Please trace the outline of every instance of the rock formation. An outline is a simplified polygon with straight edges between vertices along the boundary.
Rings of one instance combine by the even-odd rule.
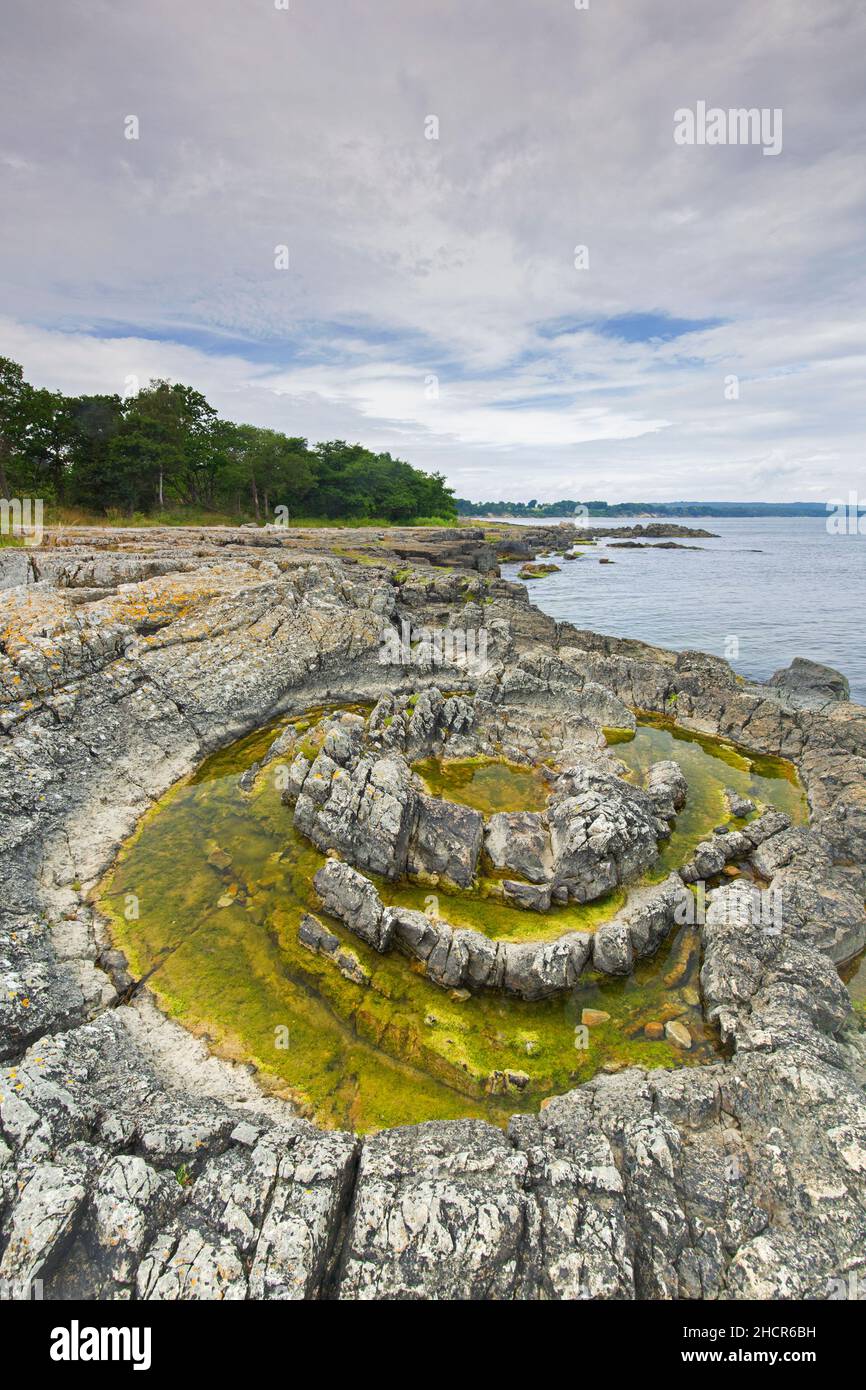
[[[0,931],[0,1282],[8,1292],[40,1279],[46,1298],[238,1299],[525,1298],[826,1298],[833,1283],[862,1267],[866,1227],[866,1053],[835,965],[863,947],[866,849],[866,711],[849,703],[835,676],[828,698],[802,700],[800,684],[742,685],[722,660],[581,631],[535,611],[524,588],[500,580],[483,532],[382,534],[381,563],[357,565],[327,553],[325,540],[275,530],[68,534],[35,553],[0,551],[4,613],[0,647],[0,846],[5,876]],[[552,795],[548,843],[540,822],[477,825],[466,841],[527,867],[526,882],[599,883],[608,860],[638,871],[649,826],[660,833],[682,790],[670,769],[616,805],[629,834],[598,829],[594,798],[610,793],[601,727],[628,728],[631,708],[670,713],[685,726],[793,760],[810,797],[809,829],[766,815],[699,847],[693,861],[699,876],[740,856],[783,903],[778,923],[755,911],[754,884],[739,879],[713,889],[701,935],[703,1009],[725,1038],[730,1058],[702,1068],[602,1074],[501,1130],[479,1121],[434,1122],[366,1136],[321,1131],[260,1091],[248,1068],[223,1063],[155,1009],[145,987],[129,986],[87,896],[144,810],[208,753],[277,716],[333,700],[396,700],[435,687],[474,696],[474,717],[500,756],[532,760],[553,737],[569,781]],[[309,787],[309,827],[341,824],[341,768],[364,823],[410,867],[458,853],[433,811],[424,836],[402,816],[410,788],[398,757],[414,759],[441,715],[421,696],[411,722],[380,709],[383,749],[356,785],[351,727],[320,752],[324,801]],[[483,625],[490,637],[491,668],[474,680],[459,661],[444,670],[382,668],[382,627]],[[422,914],[379,913],[376,893],[360,886],[350,909],[375,947],[423,950],[434,925]],[[600,968],[624,969],[662,926],[649,904],[592,939]],[[584,947],[557,943],[548,958],[493,963],[503,982],[569,976]],[[453,935],[445,955],[475,988],[485,968]],[[310,949],[334,953],[327,931],[307,922]]]

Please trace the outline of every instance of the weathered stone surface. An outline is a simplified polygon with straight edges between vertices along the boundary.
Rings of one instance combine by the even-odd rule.
[[[341,947],[339,938],[329,931],[311,914],[305,914],[298,929],[298,938],[301,944],[313,953],[323,955],[332,961],[343,976],[354,983],[366,986],[370,984],[370,975],[354,952]]]
[[[4,753],[0,829],[4,874],[0,1002],[0,1279],[43,1279],[46,1298],[826,1298],[861,1267],[866,1238],[866,1055],[833,959],[859,928],[847,891],[863,899],[856,865],[866,862],[866,713],[840,699],[805,709],[778,688],[740,687],[725,664],[554,624],[493,575],[488,608],[514,647],[513,673],[491,676],[481,716],[537,738],[533,701],[556,726],[572,721],[585,750],[598,747],[595,715],[632,705],[663,712],[671,694],[686,726],[735,739],[747,728],[749,746],[796,760],[809,790],[814,845],[772,813],[746,827],[757,860],[791,891],[792,924],[771,930],[741,880],[715,890],[703,928],[702,991],[706,1016],[718,1022],[732,1057],[709,1067],[602,1075],[512,1122],[508,1136],[482,1123],[420,1126],[367,1138],[321,1133],[257,1091],[247,1073],[219,1062],[140,997],[132,1008],[111,1008],[115,989],[97,962],[104,948],[81,899],[146,806],[211,750],[288,710],[384,692],[378,657],[383,622],[397,622],[404,589],[424,620],[461,604],[464,574],[429,571],[413,587],[367,565],[361,581],[325,553],[303,554],[301,547],[326,542],[262,533],[98,534],[22,570],[20,554],[1,554],[7,634],[0,658],[0,727]],[[436,948],[443,925],[389,908],[387,931]],[[472,580],[489,573],[489,545],[457,535],[441,544],[472,565]],[[501,962],[494,942],[486,959],[466,948],[466,971],[493,978]],[[288,743],[302,788],[312,762]],[[346,748],[336,739],[325,755],[337,769]],[[53,589],[60,570],[85,588]]]
[[[592,941],[593,964],[596,969],[608,974],[623,975],[630,973],[634,960],[634,953],[631,936],[627,924],[619,919],[599,926]]]
[[[551,879],[553,863],[550,840],[545,818],[538,812],[497,813],[490,817],[485,828],[484,848],[494,867],[501,870],[508,869],[534,884],[545,883]]]
[[[678,763],[673,760],[662,760],[653,764],[647,777],[647,789],[656,813],[670,819],[685,805],[688,792],[688,783]]]
[[[502,885],[503,896],[505,901],[526,909],[545,913],[551,905],[551,889],[549,884],[535,885],[513,880],[503,880]]]
[[[796,657],[789,667],[776,671],[770,679],[769,685],[780,690],[789,702],[801,708],[821,708],[832,702],[850,700],[850,691],[848,681],[841,673],[831,668],[801,657]]]
[[[474,879],[482,844],[484,823],[481,814],[469,807],[421,794],[418,798],[416,824],[407,859],[407,869],[410,874],[437,876],[460,887],[468,887]]]
[[[371,1137],[363,1148],[340,1269],[339,1296],[344,1299],[515,1298],[526,1292],[521,1275],[522,1253],[535,1222],[534,1202],[524,1189],[528,1166],[526,1156],[514,1149],[500,1131],[479,1122],[430,1123],[390,1131]]]
[[[725,796],[731,815],[740,818],[748,816],[755,810],[755,802],[733,788],[725,788]]]
[[[397,877],[406,871],[408,845],[417,813],[417,794],[411,784],[411,775],[404,759],[394,755],[377,759],[368,757],[346,767],[333,760],[323,748],[310,767],[295,805],[294,825],[321,850],[336,850],[352,863],[390,877]]]
[[[389,948],[391,937],[391,919],[384,919],[382,903],[372,883],[356,870],[339,860],[329,859],[315,876],[314,883],[325,910],[349,927],[357,936],[380,952]]]
[[[567,889],[570,897],[579,902],[591,901],[619,884],[639,876],[657,857],[657,827],[651,801],[647,794],[609,773],[581,765],[564,774],[557,782],[548,812],[553,858],[553,885]]]

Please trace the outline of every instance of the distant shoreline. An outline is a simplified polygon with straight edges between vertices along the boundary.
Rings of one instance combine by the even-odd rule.
[[[535,520],[541,522],[552,519],[565,520],[632,518],[660,519],[697,517],[738,518],[794,517],[799,516],[826,518],[834,508],[845,504],[836,499],[823,503],[796,502],[788,503],[731,503],[715,502],[635,503],[627,502],[602,506],[567,500],[530,509],[524,504],[487,502],[471,503],[457,498],[458,518],[505,521],[514,520]]]

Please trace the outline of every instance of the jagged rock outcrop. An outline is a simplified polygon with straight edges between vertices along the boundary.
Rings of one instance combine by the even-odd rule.
[[[527,646],[547,642],[553,671],[568,667],[574,709],[599,710],[598,688],[616,705],[675,711],[683,725],[795,760],[810,795],[812,845],[778,823],[752,850],[775,881],[791,875],[796,924],[770,932],[741,881],[717,888],[701,925],[703,1007],[727,1040],[730,1059],[699,1068],[602,1074],[500,1130],[474,1120],[420,1125],[368,1137],[322,1132],[258,1090],[247,1070],[209,1058],[203,1045],[158,1015],[142,989],[124,1005],[101,962],[108,944],[84,897],[145,808],[212,750],[292,708],[413,691],[418,681],[378,663],[383,624],[398,622],[405,580],[392,580],[393,549],[382,566],[354,567],[255,530],[246,536],[104,534],[77,549],[172,562],[161,575],[128,568],[115,589],[107,572],[88,573],[102,593],[40,579],[21,552],[0,554],[6,584],[0,675],[0,840],[5,882],[0,914],[0,1280],[5,1291],[30,1296],[26,1280],[41,1279],[45,1298],[575,1298],[822,1299],[861,1269],[866,1235],[866,1055],[833,961],[856,941],[855,902],[862,904],[866,837],[866,712],[844,701],[805,709],[781,687],[740,686],[724,664],[554,624],[490,571],[490,610],[529,665],[546,718],[566,724],[570,714]],[[428,571],[413,588],[417,616],[432,619],[458,605],[463,574]],[[512,711],[497,676],[489,684],[491,719],[534,736],[531,680],[515,682]],[[393,936],[434,930],[426,916],[400,910]],[[592,719],[575,717],[591,750]]]
[[[547,812],[553,861],[553,888],[565,890],[569,899],[579,902],[590,901],[620,884],[636,879],[658,856],[657,838],[666,828],[658,824],[649,795],[616,776],[589,766],[575,766],[558,779]]]
[[[319,870],[314,881],[324,909],[361,939],[382,953],[394,946],[424,965],[427,978],[444,988],[494,989],[529,1000],[541,999],[572,988],[590,962],[595,969],[611,975],[628,974],[634,962],[652,954],[671,929],[686,891],[679,876],[673,873],[660,886],[635,890],[623,909],[594,933],[571,931],[551,941],[510,942],[493,940],[473,929],[457,928],[437,917],[407,908],[385,906],[372,883],[354,868],[333,858]],[[301,933],[310,931],[302,922]]]
[[[850,691],[847,679],[839,672],[831,668],[801,657],[796,657],[789,667],[776,671],[767,683],[771,686],[783,690],[789,702],[803,708],[821,708],[835,701],[849,701]]]
[[[551,902],[587,902],[638,876],[658,856],[657,838],[669,835],[668,823],[685,802],[686,782],[676,763],[665,763],[647,792],[618,777],[613,764],[585,757],[554,776],[546,812],[498,813],[487,821],[473,808],[427,794],[397,746],[411,744],[418,750],[470,754],[497,752],[486,725],[467,700],[446,700],[436,688],[405,701],[379,701],[367,722],[352,714],[320,721],[291,763],[284,801],[294,804],[293,825],[320,849],[337,853],[356,866],[395,880],[406,876],[468,888],[477,876],[482,847],[496,870],[511,871],[517,878],[502,880],[505,899],[532,910],[546,911]],[[548,737],[547,753],[561,752],[557,739]],[[378,755],[387,734],[391,751]],[[410,734],[417,720],[421,724],[417,735]]]

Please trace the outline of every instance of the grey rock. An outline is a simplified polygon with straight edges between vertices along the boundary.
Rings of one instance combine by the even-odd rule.
[[[594,935],[592,949],[594,968],[610,975],[624,975],[630,973],[634,959],[634,951],[632,937],[627,924],[623,921],[615,920],[599,927]]]
[[[538,812],[495,813],[485,825],[484,848],[494,867],[501,870],[510,870],[532,883],[545,883],[551,878],[553,862],[549,835],[544,817]]]
[[[848,681],[839,671],[804,658],[796,657],[788,667],[776,671],[770,679],[769,685],[780,691],[794,706],[802,708],[821,708],[832,702],[850,700],[850,691]]]
[[[528,910],[546,912],[551,904],[551,890],[549,884],[540,885],[530,884],[512,880],[503,880],[502,885],[503,894],[505,901]]]
[[[647,776],[647,787],[653,806],[657,813],[667,818],[672,818],[685,805],[688,792],[687,780],[678,763],[673,760],[662,760],[652,765]]]
[[[314,884],[324,910],[342,922],[361,939],[378,951],[388,950],[391,938],[391,920],[384,917],[381,901],[372,883],[352,867],[334,859],[329,859],[315,876]]]
[[[585,767],[576,767],[559,779],[548,813],[554,864],[554,887],[567,887],[570,897],[579,902],[591,901],[619,884],[639,876],[657,857],[656,822],[649,795],[610,774]]]
[[[481,814],[471,808],[421,794],[418,798],[417,817],[413,838],[409,848],[407,867],[410,874],[439,877],[460,887],[469,887],[475,876],[482,843],[484,823]]]
[[[738,818],[743,818],[749,815],[756,809],[755,802],[750,798],[742,794],[733,788],[725,788],[725,795],[731,815]]]
[[[515,1150],[500,1131],[477,1121],[436,1122],[388,1131],[371,1137],[364,1145],[340,1269],[339,1290],[340,1299],[425,1299],[459,1297],[467,1299],[520,1297],[525,1292],[520,1270],[523,1245],[534,1218],[534,1201],[524,1188],[528,1165],[525,1155]]]

